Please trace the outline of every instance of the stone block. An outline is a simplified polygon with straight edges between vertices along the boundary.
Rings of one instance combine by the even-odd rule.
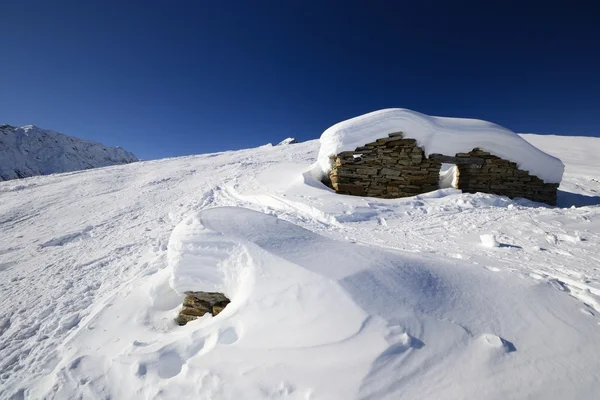
[[[215,316],[222,312],[229,303],[229,301],[222,301],[224,302],[219,302],[214,304],[212,307],[212,315]]]
[[[186,295],[184,298],[183,302],[183,306],[189,308],[194,308],[200,310],[204,310],[204,313],[200,314],[202,315],[207,312],[210,312],[211,302],[203,299],[201,299],[193,295]]]
[[[373,149],[375,147],[371,146],[361,146],[356,148],[355,152],[370,153]]]
[[[342,152],[337,155],[338,157],[343,159],[348,158],[354,158],[355,152],[353,151],[345,151],[343,152]]]
[[[364,167],[360,168],[357,168],[356,171],[358,174],[363,175],[373,175],[377,174],[378,170],[378,168],[374,167]]]
[[[351,184],[338,184],[338,188],[337,190],[346,194],[359,195],[363,195],[365,191],[365,189],[363,185]]]
[[[394,133],[390,133],[389,132],[388,137],[392,138],[396,138],[398,137],[402,138],[404,135],[404,133],[402,132],[392,132]]]
[[[390,137],[386,138],[382,138],[378,139],[374,142],[376,146],[379,146],[384,145],[389,142],[400,140],[402,140],[397,137]]]
[[[215,305],[220,313],[230,301],[224,294],[216,292],[186,292],[186,296],[184,297],[183,304],[175,320],[179,325],[183,325],[208,313],[215,315]]]
[[[184,314],[179,314],[176,318],[175,320],[178,325],[183,326],[192,321],[198,318],[197,316],[193,316]]]
[[[422,170],[418,169],[420,170],[409,170],[403,171],[403,175],[410,176],[418,176],[429,175],[429,172],[426,170]]]
[[[400,175],[402,171],[388,168],[382,168],[379,174],[379,175],[384,176],[388,176],[395,177]]]
[[[387,179],[394,182],[395,183],[407,182],[407,178],[403,176],[399,176],[395,177],[388,177]]]

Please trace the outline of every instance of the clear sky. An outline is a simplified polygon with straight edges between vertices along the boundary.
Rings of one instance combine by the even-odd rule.
[[[33,124],[75,136],[121,146],[144,159],[227,150],[256,146],[294,136],[301,140],[317,138],[330,124],[380,108],[403,107],[434,115],[488,119],[516,131],[600,136],[600,13],[595,2],[574,0],[561,2],[412,1],[238,0],[153,1],[97,0],[60,1],[0,0],[0,122],[15,125]]]

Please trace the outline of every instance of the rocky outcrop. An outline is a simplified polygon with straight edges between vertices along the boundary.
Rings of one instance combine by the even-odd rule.
[[[214,316],[218,315],[231,301],[221,293],[215,292],[199,292],[187,292],[183,302],[183,304],[176,319],[177,323],[182,326],[208,313]]]
[[[386,198],[407,197],[439,189],[439,175],[442,162],[455,163],[458,168],[458,188],[468,193],[482,192],[515,197],[522,197],[552,205],[556,205],[556,194],[559,184],[547,183],[525,171],[518,169],[517,164],[476,148],[468,153],[459,153],[455,155],[432,154],[427,158],[423,149],[418,146],[415,139],[408,138],[400,131],[359,147],[354,151],[346,151],[331,157],[332,168],[325,183],[341,194]]]

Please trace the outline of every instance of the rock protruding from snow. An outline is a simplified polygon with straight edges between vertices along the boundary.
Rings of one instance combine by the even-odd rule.
[[[179,311],[176,321],[178,324],[182,326],[208,313],[214,316],[218,315],[231,301],[221,293],[213,292],[199,292],[187,292],[183,302],[182,308]]]
[[[278,146],[285,145],[293,144],[297,143],[296,139],[292,137],[290,137],[285,139],[279,143],[278,142]]]
[[[74,138],[54,131],[41,129],[32,125],[21,127],[15,127],[8,125],[0,125],[0,181],[29,177],[31,176],[74,171],[107,166],[125,164],[138,161],[135,155],[118,147],[108,147],[98,143]]]
[[[344,151],[354,151],[356,148],[380,138],[384,138],[394,132],[403,132],[407,138],[415,139],[426,155],[439,154],[453,156],[458,153],[467,153],[477,148],[517,164],[518,168],[538,177],[546,183],[560,183],[564,170],[564,164],[558,159],[538,149],[512,131],[490,122],[479,120],[459,118],[433,117],[406,109],[394,108],[372,112],[341,122],[327,129],[320,138],[321,147],[318,157],[318,165],[326,175],[332,168],[330,157]]]

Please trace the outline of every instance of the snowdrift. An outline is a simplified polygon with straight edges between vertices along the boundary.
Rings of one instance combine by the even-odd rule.
[[[583,338],[597,346],[600,340],[594,332],[593,322],[578,310],[578,305],[549,286],[534,286],[515,275],[495,276],[485,269],[474,269],[465,263],[443,261],[330,239],[274,216],[238,207],[219,207],[202,211],[180,223],[169,241],[169,255],[172,287],[176,290],[223,290],[233,300],[226,310],[226,321],[214,322],[228,329],[227,344],[236,351],[224,351],[218,346],[196,362],[197,371],[211,370],[227,382],[236,379],[236,389],[223,387],[222,398],[263,398],[255,385],[273,375],[281,379],[284,390],[297,399],[314,392],[322,399],[475,398],[509,398],[516,383],[534,378],[529,365],[536,365],[536,385],[525,387],[519,384],[519,392],[525,397],[546,397],[568,387],[564,374],[574,377],[586,373],[584,366],[594,362],[596,356],[574,344]],[[285,364],[263,353],[256,359],[256,350],[286,353]],[[557,368],[554,362],[557,347],[561,349],[561,360],[572,365],[568,370]],[[166,387],[185,385],[195,373],[188,370],[185,379],[178,379]],[[204,317],[199,326],[208,326],[210,317]],[[561,333],[546,329],[552,323]],[[408,386],[401,383],[416,377]]]
[[[538,177],[547,183],[560,183],[564,170],[564,165],[559,159],[541,151],[512,131],[487,121],[459,118],[434,117],[406,109],[394,108],[376,111],[341,122],[327,129],[320,138],[321,146],[318,157],[318,166],[325,175],[332,169],[329,157],[344,151],[353,151],[358,147],[395,132],[404,132],[406,137],[415,139],[426,155],[438,153],[450,156],[463,152],[469,152],[476,147],[507,160],[517,163],[518,167]]]

